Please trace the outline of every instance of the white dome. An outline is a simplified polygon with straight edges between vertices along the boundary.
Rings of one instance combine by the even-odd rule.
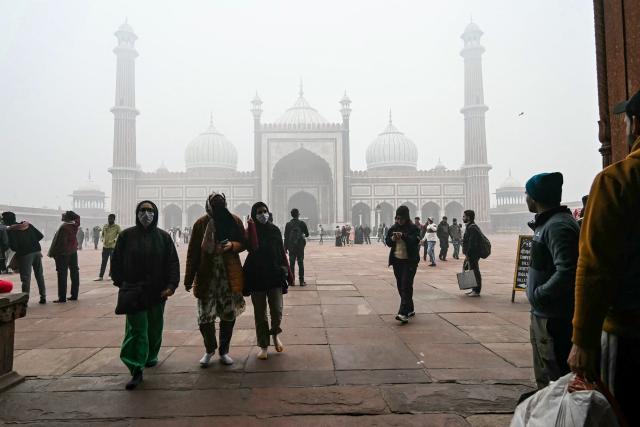
[[[300,88],[299,96],[294,105],[287,110],[280,118],[275,121],[276,124],[285,125],[304,125],[309,124],[314,125],[325,124],[329,123],[315,108],[311,107],[307,100],[304,98],[302,88]]]
[[[202,133],[192,141],[188,145],[185,151],[185,162],[187,171],[194,169],[208,168],[219,169],[236,170],[238,157],[236,149],[230,141],[214,127],[212,120],[209,127]]]
[[[399,167],[416,169],[417,165],[418,152],[416,145],[394,126],[390,118],[389,123],[385,130],[369,145],[366,154],[367,169]]]
[[[498,188],[502,189],[505,188],[521,188],[523,187],[521,183],[511,175],[510,171],[509,175],[502,183]]]

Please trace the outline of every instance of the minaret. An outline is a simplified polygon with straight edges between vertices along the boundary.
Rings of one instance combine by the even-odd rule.
[[[117,60],[115,105],[111,110],[114,116],[113,166],[110,170],[112,177],[112,211],[117,215],[116,220],[120,225],[127,226],[135,224],[135,204],[136,200],[135,183],[137,173],[136,150],[136,118],[139,112],[135,107],[135,58],[139,55],[133,46],[137,38],[131,26],[125,21],[114,34],[119,42],[114,50]]]
[[[342,124],[342,135],[343,157],[343,166],[344,188],[343,194],[345,195],[344,200],[339,202],[343,203],[344,207],[345,216],[344,220],[350,221],[350,214],[351,210],[349,204],[351,182],[350,155],[350,127],[351,101],[345,90],[344,94],[340,102],[341,106]]]
[[[463,170],[466,176],[466,198],[465,209],[475,210],[477,223],[488,225],[489,221],[488,213],[490,202],[489,182],[488,173],[491,168],[487,161],[486,135],[485,124],[485,114],[488,108],[484,103],[482,67],[481,57],[485,50],[480,43],[480,39],[483,33],[475,23],[470,22],[461,36],[464,42],[464,47],[460,53],[464,60],[465,89],[464,94],[464,106],[460,111],[464,115],[465,125],[464,139],[465,143],[465,159]]]
[[[261,132],[261,115],[263,111],[262,106],[263,103],[256,92],[254,99],[251,102],[251,108],[250,110],[254,118],[254,169],[256,177],[261,177],[261,157],[262,145],[261,141],[262,137]],[[258,184],[258,188],[261,188],[261,184]]]

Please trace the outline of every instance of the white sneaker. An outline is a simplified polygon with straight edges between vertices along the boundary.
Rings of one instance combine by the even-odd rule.
[[[466,296],[473,297],[479,297],[480,295],[479,291],[473,290],[465,295],[468,295]]]
[[[225,365],[231,365],[235,362],[234,361],[228,354],[223,354],[225,355],[220,355],[220,363],[224,364]]]
[[[210,361],[214,354],[214,352],[210,353],[205,353],[203,357],[201,358],[199,362],[202,368],[207,368],[210,362]]]
[[[273,339],[274,343],[274,346],[277,352],[279,353],[284,351],[284,347],[283,344],[278,335],[274,335]]]
[[[395,319],[399,321],[404,324],[408,322],[408,317],[405,315],[400,314],[396,315]]]
[[[261,348],[259,352],[258,353],[257,358],[261,360],[266,360],[268,357],[268,353],[267,348]]]

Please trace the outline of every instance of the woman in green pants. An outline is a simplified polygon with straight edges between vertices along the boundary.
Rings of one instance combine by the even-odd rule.
[[[282,332],[281,325],[283,310],[283,294],[287,293],[288,285],[292,284],[294,279],[285,254],[282,235],[279,229],[269,221],[269,213],[267,205],[261,202],[256,202],[253,206],[251,212],[251,218],[248,222],[248,238],[249,254],[246,259],[243,269],[245,274],[245,285],[243,294],[251,297],[254,311],[257,342],[260,349],[257,355],[258,359],[265,360],[268,356],[267,351],[270,341],[273,336],[273,344],[277,352],[282,352],[284,348],[278,335]],[[267,317],[267,303],[271,319],[271,329]]]
[[[180,278],[179,261],[175,247],[169,234],[157,227],[158,217],[158,210],[155,204],[149,201],[144,201],[139,203],[136,209],[136,225],[125,230],[119,235],[112,258],[112,278],[116,287],[135,285],[142,288],[139,300],[141,310],[126,314],[125,336],[122,344],[120,357],[131,373],[132,378],[126,385],[126,390],[133,390],[143,379],[143,371],[145,367],[154,367],[157,363],[162,339],[164,306],[166,301],[174,292],[178,285]]]

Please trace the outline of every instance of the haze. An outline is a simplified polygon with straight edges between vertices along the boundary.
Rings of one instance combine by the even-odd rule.
[[[491,191],[505,179],[510,170],[522,182],[533,173],[558,170],[565,174],[564,200],[577,200],[587,192],[601,161],[598,153],[596,72],[592,4],[583,0],[497,1],[173,1],[0,1],[0,79],[1,85],[0,124],[4,182],[0,203],[29,206],[70,207],[72,190],[86,182],[88,174],[110,195],[112,150],[115,77],[114,32],[126,17],[138,36],[136,74],[138,160],[144,170],[156,170],[163,161],[170,170],[184,170],[184,150],[187,144],[208,126],[210,112],[218,129],[239,149],[239,170],[253,170],[252,118],[249,103],[257,90],[264,103],[264,121],[273,121],[296,100],[300,77],[304,80],[305,98],[328,120],[340,122],[339,101],[345,89],[352,100],[351,133],[351,169],[365,170],[365,147],[384,129],[391,108],[395,125],[419,146],[419,169],[431,169],[440,159],[445,166],[455,170],[463,163],[463,65],[460,35],[471,18],[483,29],[485,102],[489,107],[486,122]]]

